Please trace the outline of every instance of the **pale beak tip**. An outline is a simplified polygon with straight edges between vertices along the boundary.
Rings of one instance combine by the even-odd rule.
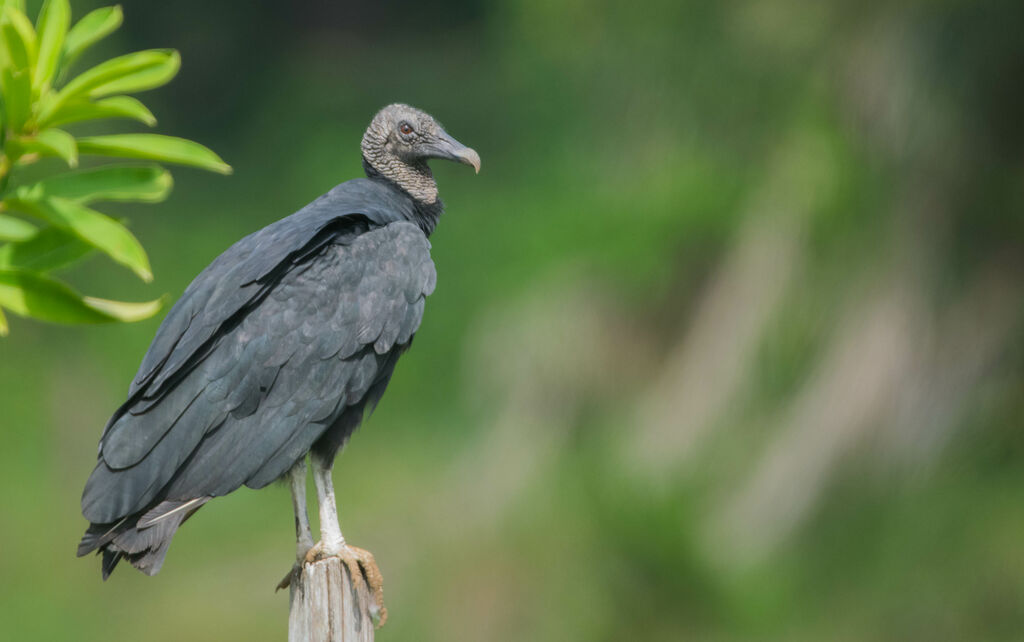
[[[474,150],[470,148],[465,149],[460,151],[459,156],[462,162],[473,167],[476,174],[479,174],[481,166],[481,160],[479,154]]]

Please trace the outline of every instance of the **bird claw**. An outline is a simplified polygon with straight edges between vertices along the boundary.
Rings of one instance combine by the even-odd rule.
[[[320,541],[307,551],[301,563],[298,562],[288,574],[278,585],[278,590],[288,587],[296,576],[304,567],[330,557],[336,557],[346,565],[355,589],[359,591],[366,588],[374,600],[370,607],[370,615],[377,629],[386,622],[388,613],[383,600],[383,577],[372,553],[364,549],[344,544],[339,550],[332,552],[327,550]]]
[[[291,584],[296,576],[301,573],[302,567],[297,561],[291,569],[282,579],[277,585],[275,589],[275,592],[288,588]]]

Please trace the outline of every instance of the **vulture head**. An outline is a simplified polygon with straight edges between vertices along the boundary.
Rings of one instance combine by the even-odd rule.
[[[394,182],[418,201],[427,205],[436,203],[438,199],[436,183],[426,162],[430,159],[450,160],[472,166],[479,173],[481,159],[476,151],[461,144],[446,132],[434,118],[425,112],[407,105],[396,103],[385,107],[376,114],[365,133],[361,145],[364,167],[368,176],[385,178]]]

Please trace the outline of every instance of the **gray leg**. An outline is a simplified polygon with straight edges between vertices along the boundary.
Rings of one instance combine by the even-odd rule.
[[[297,559],[301,562],[314,544],[309,521],[306,500],[306,462],[304,456],[289,470],[289,477],[295,520],[297,543]]]
[[[314,454],[311,459],[314,480],[318,497],[321,535],[321,550],[324,555],[335,555],[341,552],[346,545],[340,529],[332,479],[333,462],[325,462],[319,457]]]
[[[372,554],[363,549],[347,545],[340,529],[332,479],[333,461],[325,461],[313,453],[310,458],[318,497],[321,534],[321,539],[306,556],[306,563],[312,563],[326,557],[338,557],[345,564],[354,587],[360,591],[368,587],[375,604],[370,608],[371,615],[379,627],[387,620],[387,612],[383,602],[383,578]]]
[[[306,467],[305,456],[292,466],[288,473],[290,487],[295,518],[297,544],[296,551],[296,561],[292,569],[281,581],[277,586],[278,590],[289,587],[295,577],[299,575],[306,557],[314,547],[307,509],[306,496]]]

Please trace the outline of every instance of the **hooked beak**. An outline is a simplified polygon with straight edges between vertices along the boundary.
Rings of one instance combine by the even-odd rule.
[[[441,129],[436,141],[427,146],[425,157],[430,158],[436,158],[455,161],[473,167],[476,173],[480,172],[481,160],[479,154],[474,150],[460,143]]]

